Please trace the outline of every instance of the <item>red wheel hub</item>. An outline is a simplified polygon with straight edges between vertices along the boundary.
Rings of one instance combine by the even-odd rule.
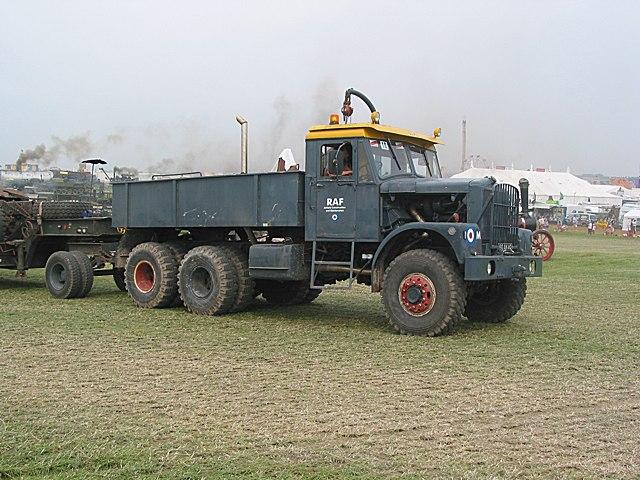
[[[406,276],[399,285],[398,294],[400,303],[405,311],[411,315],[416,316],[421,316],[426,314],[432,309],[435,303],[436,295],[435,288],[432,281],[428,277],[423,274],[415,273]]]
[[[137,289],[143,293],[147,293],[153,289],[155,282],[155,272],[152,265],[146,261],[141,261],[135,266],[134,273],[134,282]]]

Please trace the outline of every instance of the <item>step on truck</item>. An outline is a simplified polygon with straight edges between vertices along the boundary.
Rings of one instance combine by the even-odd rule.
[[[378,111],[364,94],[349,88],[342,107],[343,124],[337,114],[331,115],[329,124],[311,127],[306,136],[305,172],[291,169],[267,173],[247,173],[247,122],[238,116],[242,128],[241,173],[232,175],[175,177],[113,183],[113,226],[124,231],[115,259],[115,268],[125,280],[128,293],[135,304],[149,309],[184,305],[190,313],[218,316],[246,309],[258,295],[274,306],[310,303],[325,289],[351,287],[354,282],[370,286],[372,292],[381,292],[383,307],[392,327],[400,333],[433,336],[448,332],[463,316],[472,321],[503,322],[517,314],[525,299],[527,277],[541,276],[541,259],[532,255],[531,231],[519,227],[519,188],[490,179],[442,179],[436,148],[440,141],[438,128],[432,136],[380,124]],[[361,98],[371,111],[371,123],[350,123],[353,96]],[[527,191],[522,191],[522,211],[527,212]]]

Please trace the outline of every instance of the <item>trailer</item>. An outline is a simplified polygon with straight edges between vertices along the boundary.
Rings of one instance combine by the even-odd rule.
[[[432,336],[448,332],[464,316],[473,321],[504,322],[517,313],[525,299],[527,278],[541,276],[542,260],[532,254],[532,231],[520,227],[519,189],[492,179],[443,179],[438,161],[439,128],[429,135],[379,124],[380,113],[362,92],[348,89],[342,106],[343,124],[335,113],[327,125],[312,126],[306,137],[306,171],[247,173],[246,120],[237,118],[242,127],[241,174],[175,178],[113,183],[113,226],[124,232],[114,260],[116,270],[124,277],[129,297],[141,308],[164,308],[183,304],[191,312],[204,315],[220,315],[245,310],[259,294],[274,305],[302,304],[313,301],[324,289],[349,288],[356,282],[370,286],[372,292],[381,292],[383,306],[392,327],[400,333]],[[363,99],[371,113],[371,123],[350,123],[352,95]],[[527,192],[522,192],[522,210],[528,213]]]
[[[46,284],[49,291],[55,298],[77,298],[86,296],[92,288],[94,275],[113,275],[117,285],[124,290],[124,280],[111,266],[121,235],[112,225],[112,219],[108,217],[91,217],[91,204],[74,201],[53,201],[31,200],[17,191],[5,190],[0,195],[0,268],[14,270],[18,276],[24,276],[29,269],[44,267]]]

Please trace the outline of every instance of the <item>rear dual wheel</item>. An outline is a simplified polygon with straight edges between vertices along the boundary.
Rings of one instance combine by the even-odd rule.
[[[229,259],[234,269],[236,282],[238,287],[236,297],[232,306],[229,311],[232,313],[239,312],[248,308],[253,303],[255,296],[255,281],[249,276],[248,253],[242,246],[234,245],[226,245],[219,247],[225,249],[228,253]]]
[[[77,261],[80,267],[81,285],[80,291],[77,298],[83,298],[87,296],[91,290],[94,282],[93,265],[89,257],[85,253],[78,251],[71,251],[70,253]]]
[[[192,249],[186,254],[179,268],[179,280],[178,280],[180,296],[185,306],[190,312],[203,315],[220,315],[231,311],[238,296],[238,285],[236,269],[231,259],[227,248],[212,246],[200,246]]]
[[[58,251],[51,255],[47,261],[45,268],[45,282],[48,290],[53,297],[62,299],[81,298],[85,297],[90,291],[93,285],[93,269],[91,261],[87,255],[81,252],[75,251],[70,252],[64,251]]]
[[[154,242],[146,242],[135,246],[128,258],[125,269],[125,278],[126,288],[134,303],[140,307],[147,308],[162,308],[170,306],[176,297],[178,289],[177,281],[178,273],[178,267],[176,259],[170,248],[166,245]]]

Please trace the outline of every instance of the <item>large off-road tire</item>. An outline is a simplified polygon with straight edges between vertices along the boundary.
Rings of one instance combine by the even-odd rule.
[[[84,211],[91,210],[92,206],[91,203],[85,202],[61,201],[44,201],[42,204],[42,219],[62,219],[81,218]]]
[[[236,300],[238,289],[236,270],[229,257],[228,251],[224,247],[208,246],[200,246],[192,249],[186,254],[179,268],[179,288],[180,296],[185,306],[190,312],[203,315],[221,315],[229,312],[233,306]]]
[[[120,291],[126,292],[127,291],[125,278],[125,269],[121,268],[115,268],[114,266],[114,270],[113,277],[114,282]]]
[[[174,241],[164,243],[171,251],[175,259],[177,267],[179,267],[186,254],[189,250],[188,244],[181,242]],[[182,306],[183,304],[182,300],[178,291],[176,291],[176,295],[169,306],[172,308]]]
[[[167,246],[156,242],[146,242],[135,246],[128,258],[125,270],[126,289],[135,304],[144,308],[162,308],[170,306],[176,295],[178,288],[177,284],[178,268],[173,254]]]
[[[77,298],[82,290],[82,278],[81,267],[76,257],[69,252],[63,251],[59,251],[52,254],[48,259],[45,268],[45,280],[47,288],[53,297],[63,299]]]
[[[387,268],[384,275],[382,293],[382,302],[390,324],[397,331],[403,334],[434,336],[449,332],[462,316],[466,301],[466,286],[456,265],[442,253],[426,249],[417,249],[401,254],[392,261]]]
[[[505,322],[517,314],[524,302],[526,295],[526,278],[512,280],[504,280],[488,282],[479,289],[476,289],[469,298],[467,304],[465,314],[469,320],[476,322],[499,323]]]
[[[248,253],[241,246],[231,245],[222,247],[228,252],[229,259],[235,270],[237,284],[238,288],[236,298],[233,305],[229,311],[230,313],[244,310],[252,304],[255,298],[254,292],[255,286],[254,280],[249,276]]]
[[[85,253],[78,251],[71,251],[70,254],[74,256],[80,265],[81,283],[81,288],[77,298],[83,298],[87,296],[92,289],[94,281],[93,266],[91,260]]]
[[[121,237],[118,244],[115,256],[112,260],[112,262],[114,269],[121,269],[124,271],[128,257],[135,246],[142,243],[146,240],[145,236],[142,232],[136,231],[126,231]]]
[[[283,281],[261,280],[258,285],[263,297],[269,304],[282,306],[308,303],[317,297],[316,290],[309,289],[309,281],[305,280],[301,281]]]

